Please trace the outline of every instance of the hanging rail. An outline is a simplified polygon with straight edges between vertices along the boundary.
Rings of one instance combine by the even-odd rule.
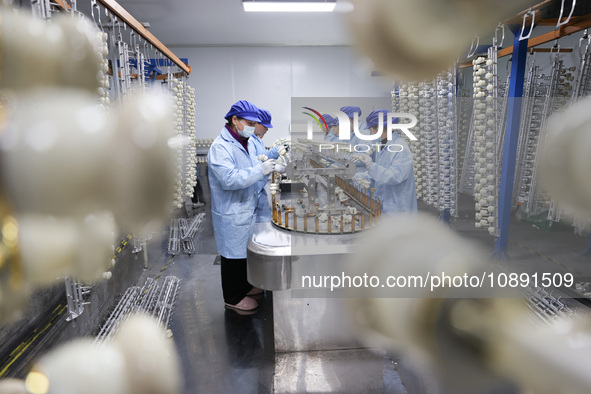
[[[163,44],[127,11],[118,3],[113,0],[97,0],[97,2],[107,9],[119,19],[150,43],[173,62],[187,74],[191,74],[191,67],[187,64],[183,63],[172,51]],[[66,1],[60,0],[56,0],[57,4],[64,10],[68,11],[70,8]]]
[[[71,9],[70,5],[65,1],[63,0],[54,0],[57,5],[66,11]]]
[[[591,14],[575,18],[574,16],[568,25],[564,25],[557,29],[547,33],[529,39],[528,44],[528,49],[542,44],[550,42],[562,37],[567,36],[591,27]],[[499,50],[498,57],[503,57],[512,54],[513,50],[513,46]]]
[[[101,4],[108,9],[135,31],[176,64],[176,65],[189,74],[191,71],[191,67],[184,63],[169,49],[163,44],[140,23],[119,4],[113,0],[96,0]]]

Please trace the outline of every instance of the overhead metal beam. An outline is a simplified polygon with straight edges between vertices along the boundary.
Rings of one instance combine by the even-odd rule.
[[[139,22],[117,2],[113,0],[96,0],[137,33],[150,43],[172,61],[180,68],[189,74],[191,70],[190,66],[184,63],[168,48],[163,44]]]
[[[575,20],[573,20],[571,24],[565,25],[556,30],[528,39],[528,49],[546,43],[553,41],[557,39],[586,29],[591,27],[591,15],[586,15],[583,17],[579,17]],[[499,50],[498,57],[503,57],[513,53],[513,46],[501,49],[503,50]]]

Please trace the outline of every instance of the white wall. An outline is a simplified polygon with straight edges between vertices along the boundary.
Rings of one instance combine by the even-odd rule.
[[[267,135],[265,142],[270,146],[275,139],[288,136],[291,113],[291,97],[391,97],[392,81],[386,78],[371,77],[371,69],[362,63],[350,47],[204,47],[190,48],[176,47],[172,49],[177,56],[189,59],[192,70],[188,83],[196,90],[196,130],[197,138],[212,138],[218,135],[225,122],[223,118],[234,102],[245,99],[271,112],[274,126]]]

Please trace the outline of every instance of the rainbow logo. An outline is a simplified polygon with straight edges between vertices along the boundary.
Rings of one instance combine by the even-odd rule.
[[[312,112],[318,116],[319,117],[317,117],[312,114],[308,112],[302,112],[305,114],[313,118],[317,122],[321,129],[322,129],[322,127],[321,120],[325,127],[325,131],[329,129],[325,119],[324,118],[319,112],[309,107],[303,107],[303,108]]]

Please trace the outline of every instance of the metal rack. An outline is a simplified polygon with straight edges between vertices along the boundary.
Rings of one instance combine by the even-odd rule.
[[[180,285],[180,279],[174,276],[167,276],[161,284],[152,278],[148,278],[142,287],[134,286],[127,289],[120,299],[112,313],[111,313],[95,338],[95,343],[103,343],[109,340],[116,331],[119,326],[130,314],[137,313],[145,313],[154,316],[157,320],[159,325],[165,329],[169,327],[170,322]]]
[[[474,193],[475,170],[474,165],[474,155],[472,154],[474,147],[475,138],[474,133],[475,128],[474,121],[474,113],[472,110],[471,113],[465,145],[464,151],[464,155],[459,186],[459,192],[469,195],[473,195]]]
[[[498,165],[500,153],[499,144],[502,138],[499,125],[502,119],[503,99],[503,93],[500,87],[497,60],[498,46],[495,39],[494,45],[489,48],[487,58],[481,57],[476,58],[473,63],[474,87],[474,95],[473,124],[471,144],[474,159],[474,187],[475,211],[475,226],[486,228],[491,235],[498,235]]]
[[[90,293],[90,287],[83,286],[82,284],[72,279],[73,278],[66,277],[65,280],[66,295],[67,301],[67,313],[68,315],[66,319],[68,321],[74,320],[82,314],[84,310],[84,305],[90,304],[89,302],[85,302],[84,296]]]
[[[407,83],[400,85],[399,91],[392,91],[392,108],[395,113],[413,113],[417,119],[417,123],[413,128],[413,133],[418,140],[422,140],[422,127],[420,119],[419,84]],[[407,142],[413,157],[413,170],[417,195],[417,199],[421,200],[423,196],[424,182],[426,179],[423,163],[424,161],[423,148],[422,144],[413,143],[404,133],[402,136]]]
[[[525,152],[533,150],[528,145],[536,143],[539,134],[539,130],[531,131],[530,129],[532,125],[531,121],[534,116],[541,117],[542,109],[540,103],[536,103],[535,95],[538,78],[538,67],[535,63],[535,54],[530,55],[530,65],[524,87],[522,111],[520,129],[520,136],[518,142],[517,151],[516,174],[514,188],[516,191],[513,196],[513,201],[512,205],[515,207],[523,203],[530,191],[529,185],[532,181],[527,181],[533,174],[533,166],[529,163],[525,163],[526,156]]]
[[[292,191],[283,197],[274,186],[281,190],[274,176],[271,193],[272,207],[272,223],[279,228],[297,232],[323,234],[341,234],[358,232],[372,225],[375,220],[381,216],[381,201],[374,195],[375,189],[369,186],[369,181],[363,186],[350,180],[355,174],[356,166],[350,157],[353,153],[340,151],[316,152],[316,142],[301,141],[297,144],[292,143],[292,160],[286,168],[286,173],[291,180],[305,187],[305,193],[294,190],[291,184]]]
[[[524,93],[521,117],[520,130],[517,148],[516,175],[514,186],[516,191],[513,197],[512,206],[518,206],[525,215],[537,215],[548,210],[548,219],[552,221],[560,221],[561,211],[543,191],[537,180],[537,162],[541,147],[545,139],[545,126],[549,116],[554,112],[562,108],[569,99],[572,88],[571,84],[573,68],[565,69],[560,58],[560,49],[557,45],[550,53],[552,57],[552,71],[550,76],[540,75],[535,60],[535,55],[530,57],[530,65],[524,86]]]
[[[509,227],[513,197],[513,189],[515,182],[515,172],[522,107],[522,95],[524,87],[528,48],[532,48],[541,44],[553,41],[559,38],[585,29],[591,26],[591,15],[586,15],[573,20],[569,17],[565,21],[559,20],[556,30],[531,38],[521,37],[522,25],[508,24],[515,37],[512,47],[505,48],[499,51],[499,57],[512,54],[512,58],[506,121],[504,131],[502,168],[499,192],[499,233],[495,243],[495,255],[499,258],[505,259],[508,242]]]
[[[118,39],[116,42],[116,46],[118,50],[118,62],[119,66],[118,68],[120,77],[119,80],[119,90],[120,94],[119,97],[123,98],[127,98],[131,91],[132,82],[131,81],[131,76],[129,50],[129,45],[123,40],[120,33]]]
[[[126,29],[128,25],[130,29],[145,40],[149,44],[166,57],[173,63],[180,68],[183,73],[191,74],[191,67],[179,58],[168,48],[163,44],[117,2],[113,0],[91,0],[91,8],[93,13],[95,8],[100,12],[97,2],[103,7],[107,15],[112,15],[114,19],[122,22]],[[71,7],[65,0],[55,0],[54,4],[48,0],[32,0],[32,4],[39,3],[45,3],[40,5],[46,11],[49,5],[55,9],[59,9],[66,12],[78,12],[76,9],[76,2],[72,1]]]
[[[550,325],[556,321],[565,319],[575,316],[574,311],[561,301],[560,297],[556,297],[543,288],[537,287],[535,288],[528,288],[524,290],[525,301],[528,308],[533,312],[532,316],[539,325]]]
[[[179,254],[181,250],[185,253],[191,254],[195,252],[194,236],[200,227],[202,223],[205,213],[200,213],[189,220],[182,218],[172,219],[170,222],[168,249],[168,253],[174,255]]]
[[[47,20],[51,19],[53,14],[63,9],[63,4],[56,3],[49,0],[31,0],[31,8],[35,16],[43,20]]]
[[[418,138],[424,143],[418,144],[409,143],[410,148],[413,155],[413,168],[415,179],[418,199],[436,208],[442,212],[442,220],[448,223],[450,216],[457,216],[457,191],[458,187],[457,164],[458,159],[457,154],[458,127],[457,108],[457,78],[454,68],[439,74],[435,80],[422,82],[418,84],[403,84],[400,88],[398,105],[401,112],[411,112],[417,117],[417,125],[413,132],[421,134]]]
[[[457,153],[458,149],[457,89],[457,82],[455,69],[451,69],[446,72],[440,73],[437,77],[437,113],[438,149],[439,175],[439,192],[438,207],[444,214],[444,222],[449,220],[448,215],[457,216],[457,183],[458,157]]]
[[[457,163],[458,185],[458,191],[461,192],[472,195],[473,193],[473,188],[465,191],[466,185],[461,185],[465,175],[468,182],[473,182],[473,165],[471,174],[464,172],[464,166],[466,162],[466,157],[471,155],[466,155],[470,131],[473,127],[472,106],[471,98],[467,97],[466,89],[458,82],[456,91],[457,101],[458,132],[457,151]],[[456,78],[459,80],[458,76],[459,72],[458,71]]]
[[[587,30],[585,30],[583,35],[579,40],[579,51],[580,61],[577,70],[576,77],[574,78],[571,98],[570,102],[574,103],[583,97],[591,95],[591,36],[589,36]],[[587,218],[583,218],[578,215],[574,217],[572,224],[575,230],[575,234],[582,235],[591,228],[591,220]],[[561,210],[556,208],[556,204],[553,199],[550,206],[549,219],[551,214],[559,219],[560,217]],[[586,250],[587,254],[591,249],[591,239]],[[558,210],[558,214],[553,213]]]
[[[428,82],[421,82],[419,85],[419,98],[420,114],[419,119],[422,126],[422,135],[424,140],[423,147],[423,161],[422,165],[423,175],[423,202],[429,205],[438,206],[438,189],[439,185],[438,168],[438,143],[437,120],[437,97],[435,84],[432,80]]]
[[[134,63],[138,71],[137,75],[128,74],[134,78],[141,78],[148,70],[145,66],[148,59],[146,55],[148,46],[154,50],[156,59],[150,59],[150,69],[173,65],[179,68],[180,73],[174,74],[175,78],[191,74],[191,68],[185,60],[178,57],[162,43],[115,0],[90,0],[90,9],[92,18],[100,29],[117,27],[126,31],[129,27],[130,41],[133,37],[134,42],[132,46],[127,48],[128,53],[133,53]],[[61,12],[81,14],[77,9],[76,1],[58,0],[31,0],[32,9],[40,18],[50,19],[54,13]],[[115,68],[118,68],[115,61],[113,68],[113,75],[119,75]],[[103,23],[100,15],[104,13],[108,21]],[[140,40],[143,40],[143,50],[140,50]],[[116,41],[122,41],[121,33],[119,34]],[[168,76],[163,74],[162,79]],[[95,19],[95,11],[97,14]]]

